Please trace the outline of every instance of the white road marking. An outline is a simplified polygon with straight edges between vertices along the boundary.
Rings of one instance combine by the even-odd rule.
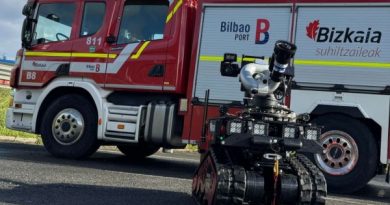
[[[326,197],[326,201],[328,202],[331,201],[335,202],[339,202],[343,204],[349,204],[366,205],[376,205],[373,203],[368,203],[367,201],[357,200],[354,201],[346,199],[347,198],[340,198],[330,197]]]
[[[132,176],[136,176],[142,178],[140,177],[145,178],[149,178],[149,180],[152,176],[152,178],[167,179],[165,180],[179,181],[192,182],[192,179],[187,179],[172,177],[161,176],[153,175],[141,174],[135,173],[131,173]]]
[[[158,155],[154,155],[151,157],[155,158],[168,159],[174,160],[181,161],[196,162],[197,164],[200,160],[193,159],[189,159],[183,158],[173,157]]]
[[[174,157],[164,156],[157,154],[153,155],[150,157],[152,158],[168,159],[170,160],[182,161],[193,162],[197,163],[201,160],[193,159],[184,158]],[[100,150],[103,152],[116,154],[120,154],[120,152],[118,151],[113,150],[109,150],[103,149],[104,150]]]

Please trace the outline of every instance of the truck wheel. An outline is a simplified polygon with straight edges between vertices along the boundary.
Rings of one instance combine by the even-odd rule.
[[[41,125],[41,133],[44,146],[51,154],[57,157],[77,159],[87,157],[94,153],[99,147],[99,143],[97,139],[97,124],[98,118],[97,113],[92,104],[85,98],[79,95],[73,94],[68,94],[60,97],[51,103],[44,114]]]
[[[320,126],[325,126],[322,130],[322,134],[319,140],[324,148],[324,153],[310,156],[310,157],[324,173],[327,181],[328,189],[330,192],[341,193],[349,193],[354,192],[364,187],[375,174],[378,160],[377,149],[376,143],[372,134],[365,124],[356,119],[342,115],[332,114],[331,115],[321,116],[313,120],[312,122]]]
[[[127,157],[130,159],[134,159],[136,160],[145,158],[157,152],[160,148],[159,146],[141,143],[140,144],[122,145],[118,145],[117,147],[119,150],[121,152]]]

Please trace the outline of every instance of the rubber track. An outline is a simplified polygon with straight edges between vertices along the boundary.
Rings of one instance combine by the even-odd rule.
[[[297,157],[292,157],[288,159],[289,163],[294,171],[295,171],[299,179],[299,185],[301,189],[300,192],[300,204],[305,205],[320,205],[325,204],[325,198],[327,193],[326,190],[326,182],[324,176],[320,170],[308,159],[304,155],[298,154]]]
[[[217,182],[217,188],[215,198],[215,205],[231,204],[233,199],[234,181],[232,164],[229,159],[231,158],[226,154],[224,150],[216,148],[217,149],[210,149],[210,155],[215,164],[215,167],[218,173],[217,174],[218,177]]]
[[[234,166],[234,191],[233,200],[234,204],[240,205],[243,204],[245,196],[246,186],[246,170],[242,167],[238,166]]]
[[[296,158],[292,157],[288,159],[288,161],[291,167],[296,173],[298,177],[298,181],[300,190],[300,194],[299,199],[300,197],[300,203],[298,204],[305,205],[311,205],[313,193],[313,184],[312,179],[309,172],[307,170]]]
[[[235,165],[230,161],[230,157],[228,153],[223,149],[214,148],[216,149],[210,149],[210,154],[215,164],[216,169],[218,173],[217,188],[215,198],[215,204],[218,205],[236,204],[239,205],[243,204],[245,195],[245,187],[246,175],[245,170],[243,167]]]
[[[314,181],[315,189],[314,195],[313,197],[312,204],[325,204],[325,199],[327,195],[327,187],[326,180],[323,174],[318,168],[318,167],[313,164],[306,156],[298,154],[297,158],[305,167],[310,173],[311,176]]]

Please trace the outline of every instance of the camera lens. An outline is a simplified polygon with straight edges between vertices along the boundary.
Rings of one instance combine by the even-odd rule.
[[[296,45],[293,44],[286,41],[278,41],[275,43],[274,54],[274,55],[276,63],[284,65],[289,63],[291,59],[292,58],[293,58],[297,49]]]

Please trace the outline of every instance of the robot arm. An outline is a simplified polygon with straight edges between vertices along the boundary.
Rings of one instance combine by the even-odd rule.
[[[276,82],[272,80],[270,75],[271,73],[269,70],[269,66],[265,64],[251,63],[243,67],[240,72],[240,80],[243,86],[246,90],[249,93],[254,95],[265,96],[271,94],[279,87],[280,83],[281,82]]]
[[[253,95],[265,96],[273,93],[279,86],[281,82],[285,80],[286,76],[285,73],[289,66],[291,60],[294,56],[296,51],[296,46],[288,42],[284,41],[276,41],[274,52],[269,65],[264,62],[266,61],[259,61],[245,65],[240,72],[240,80],[243,86],[247,92]]]

